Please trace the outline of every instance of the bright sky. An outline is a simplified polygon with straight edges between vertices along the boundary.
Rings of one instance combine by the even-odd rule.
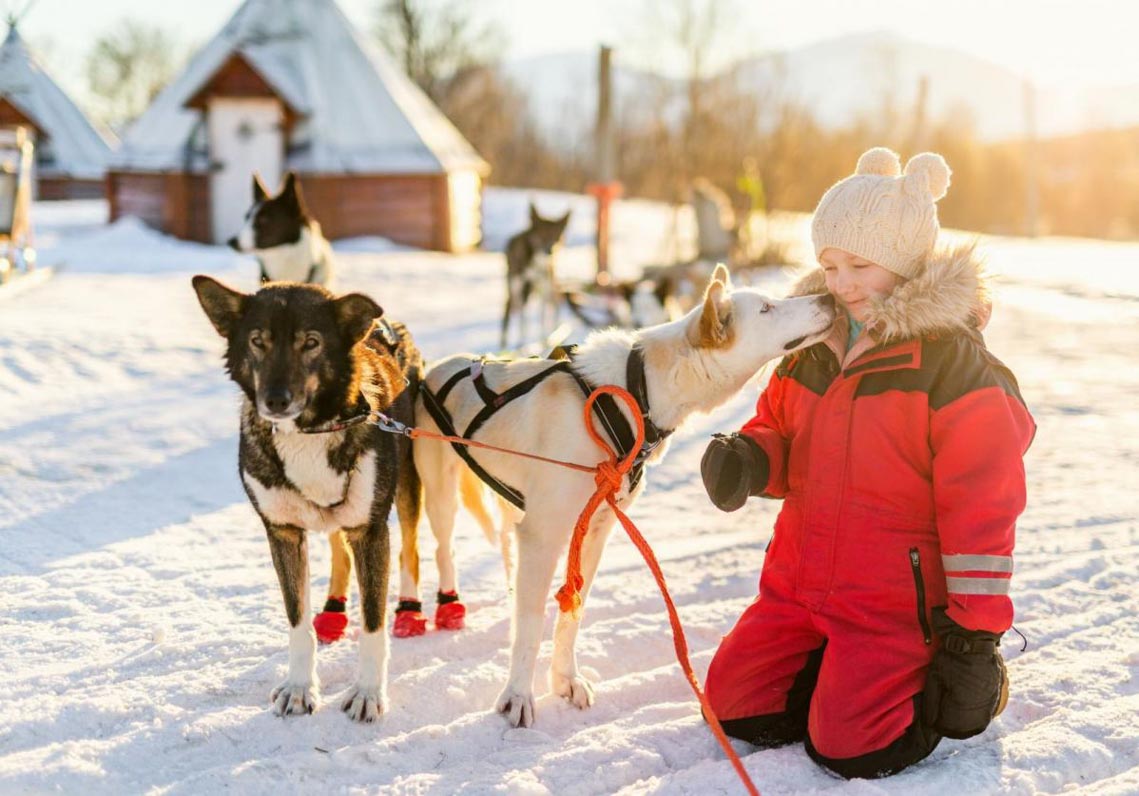
[[[718,57],[724,61],[749,53],[786,49],[855,32],[884,29],[917,41],[960,49],[1004,66],[1043,83],[1089,85],[1139,84],[1139,58],[1136,54],[1131,0],[862,0],[720,0],[727,12],[717,43]],[[132,0],[35,0],[20,29],[25,38],[41,51],[55,77],[78,96],[86,91],[83,61],[95,37],[125,17],[167,28],[188,44],[208,39],[238,7],[241,0],[195,0],[191,3]],[[481,0],[478,12],[502,26],[509,41],[506,57],[589,49],[602,42],[616,45],[620,58],[643,62],[656,34],[648,10],[665,6],[668,0]],[[357,26],[369,28],[377,0],[338,0]],[[0,9],[23,8],[29,0],[0,0]],[[659,69],[671,65],[653,57]]]

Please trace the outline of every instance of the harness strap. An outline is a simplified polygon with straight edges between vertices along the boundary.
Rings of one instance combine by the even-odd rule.
[[[634,448],[635,437],[625,417],[620,411],[613,396],[604,392],[598,396],[593,405],[593,413],[603,427],[622,457]],[[630,490],[638,484],[643,471],[643,461],[635,460],[633,467],[629,470]],[[594,388],[582,377],[571,368],[567,368],[586,398],[592,393]]]
[[[503,498],[521,510],[525,510],[524,495],[496,478],[480,466],[464,445],[452,443],[452,447],[477,476]],[[460,436],[455,429],[447,412],[424,382],[421,387],[425,407],[442,432],[448,436]],[[465,375],[467,371],[460,371]]]
[[[522,381],[501,393],[495,393],[486,387],[487,393],[492,397],[488,402],[484,396],[485,407],[477,413],[468,426],[463,436],[471,438],[482,425],[502,407],[534,389],[540,382],[553,373],[564,371],[572,372],[567,362],[558,362],[550,367]],[[482,377],[481,368],[477,378]],[[475,385],[478,390],[478,383],[477,379]]]
[[[671,431],[663,431],[656,426],[651,417],[651,408],[648,398],[647,385],[644,362],[644,352],[641,346],[638,344],[633,346],[627,361],[626,374],[627,389],[634,397],[645,421],[645,444],[650,450],[671,433]]]
[[[635,458],[629,472],[630,488],[636,487],[643,475],[645,462],[648,457],[671,432],[662,430],[652,422],[645,375],[643,350],[640,345],[634,345],[627,360],[626,379],[629,391],[635,399],[644,420],[645,431],[644,444]],[[635,435],[631,426],[612,395],[603,392],[594,402],[593,411],[615,444],[620,456],[625,455],[634,448]],[[552,352],[551,357],[571,361],[575,354],[576,346],[559,346]],[[571,369],[571,373],[587,398],[594,389],[591,384]]]
[[[459,436],[444,404],[451,391],[464,379],[469,377],[485,405],[471,420],[462,437],[471,440],[490,417],[505,405],[527,393],[554,372],[566,372],[572,377],[587,399],[593,392],[594,387],[571,367],[575,346],[558,346],[549,356],[556,363],[499,394],[486,384],[483,367],[486,360],[481,358],[451,376],[442,386],[437,394],[432,393],[425,382],[421,385],[425,406],[443,433],[454,438]],[[662,431],[651,422],[644,368],[643,351],[639,345],[631,350],[627,365],[626,380],[644,419],[644,445],[637,454],[628,473],[630,489],[636,488],[642,478],[647,457],[671,431]],[[612,395],[603,392],[594,399],[592,410],[595,417],[622,456],[636,448],[636,437],[632,427]],[[513,505],[524,511],[526,502],[522,493],[493,476],[476,462],[467,446],[452,442],[454,450],[488,486]]]
[[[460,370],[444,383],[436,395],[439,405],[445,404],[447,398],[454,387],[469,375],[469,370]],[[426,391],[426,386],[424,382],[424,388]]]
[[[486,384],[483,367],[486,359],[480,358],[471,365],[469,371],[473,384],[478,394],[485,404],[489,405],[498,403],[500,396]]]

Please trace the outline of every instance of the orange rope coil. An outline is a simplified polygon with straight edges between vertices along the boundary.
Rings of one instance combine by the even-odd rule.
[[[603,385],[595,390],[585,402],[584,423],[591,438],[606,452],[608,459],[597,464],[595,478],[597,488],[576,522],[567,557],[566,581],[556,595],[561,612],[572,612],[575,619],[580,619],[582,602],[580,590],[583,585],[581,570],[581,546],[592,517],[602,500],[609,505],[650,569],[662,594],[669,616],[678,661],[703,710],[704,715],[713,733],[724,750],[749,794],[759,796],[758,791],[728,740],[691,666],[685,635],[658,562],[648,544],[635,526],[616,504],[615,496],[644,441],[644,421],[635,398],[627,390],[611,385]],[[600,436],[591,422],[593,404],[602,393],[609,393],[623,400],[629,408],[635,421],[637,436],[632,450],[620,462],[608,441]]]

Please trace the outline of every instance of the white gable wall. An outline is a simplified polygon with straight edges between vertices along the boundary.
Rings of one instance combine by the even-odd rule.
[[[207,112],[211,168],[210,175],[212,232],[214,243],[223,243],[239,231],[245,214],[252,202],[251,175],[257,172],[267,186],[278,186],[283,171],[284,147],[282,128],[284,117],[282,105],[278,100],[266,98],[231,98],[219,97],[210,99]]]

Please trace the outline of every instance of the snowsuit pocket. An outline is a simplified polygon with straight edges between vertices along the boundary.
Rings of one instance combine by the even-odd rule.
[[[920,551],[916,546],[909,549],[909,556],[915,587],[917,602],[917,613],[919,622],[923,635],[924,643],[929,646],[932,642],[932,635],[926,612],[926,600],[924,580],[921,569]]]

